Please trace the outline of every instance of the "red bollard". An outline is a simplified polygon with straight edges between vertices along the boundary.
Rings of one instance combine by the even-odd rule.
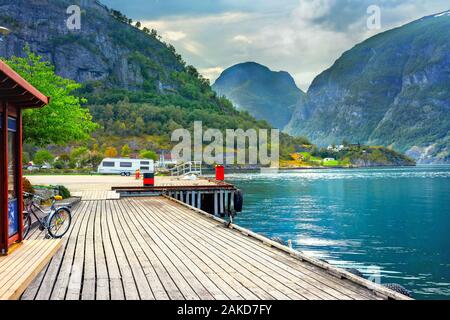
[[[144,177],[143,181],[144,187],[153,187],[155,183],[154,174],[155,173],[144,173]]]
[[[217,166],[216,167],[216,180],[219,181],[224,181],[225,179],[225,170],[224,166],[219,165]]]

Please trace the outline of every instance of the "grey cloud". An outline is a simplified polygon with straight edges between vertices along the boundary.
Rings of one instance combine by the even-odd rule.
[[[139,0],[103,0],[107,5],[120,10],[135,20],[140,19],[166,36],[165,40],[173,43],[188,63],[192,64],[214,80],[220,70],[244,61],[255,61],[266,65],[274,70],[284,70],[290,72],[302,89],[307,89],[314,77],[333,64],[340,55],[357,43],[379,32],[398,26],[426,15],[450,9],[449,0],[258,0]],[[370,31],[366,28],[367,10],[368,5],[379,5],[382,10],[382,30]],[[185,35],[177,38],[180,32]]]

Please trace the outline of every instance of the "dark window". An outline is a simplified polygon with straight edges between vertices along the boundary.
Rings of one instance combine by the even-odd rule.
[[[150,165],[150,162],[148,161],[141,161],[140,164],[143,165]]]
[[[120,165],[121,168],[132,168],[132,163],[130,162],[121,162]]]
[[[150,169],[149,167],[141,167],[140,170],[147,171],[151,170]]]
[[[15,118],[12,118],[8,117],[8,131],[16,132],[17,128],[17,123]],[[3,115],[1,113],[0,115],[0,128],[2,128],[2,119]]]
[[[103,167],[115,167],[115,163],[113,162],[103,162]]]

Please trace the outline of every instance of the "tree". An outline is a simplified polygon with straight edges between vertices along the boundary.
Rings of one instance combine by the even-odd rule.
[[[77,166],[82,167],[88,162],[89,156],[89,150],[85,147],[80,147],[73,149],[70,154],[70,160],[75,163],[76,163]]]
[[[158,160],[158,156],[154,151],[142,150],[140,153],[140,157],[144,159],[148,159],[156,161]]]
[[[55,169],[65,169],[66,165],[66,163],[60,160],[56,160],[58,161],[55,161],[54,166]]]
[[[70,156],[67,154],[61,154],[58,158],[58,160],[63,162],[68,163],[70,160]]]
[[[141,22],[139,21],[137,21],[135,25],[136,27],[136,28],[140,29],[141,27]]]
[[[113,147],[107,147],[105,151],[105,157],[109,158],[113,158],[117,157],[118,153],[117,149]]]
[[[70,154],[70,158],[74,160],[79,160],[88,156],[89,152],[89,150],[85,147],[80,147],[73,149]]]
[[[127,145],[129,144],[126,144],[122,147],[121,152],[121,156],[124,157],[129,157],[131,153],[131,150],[129,146]]]
[[[47,150],[44,149],[37,151],[34,157],[34,163],[38,165],[42,165],[46,163],[52,164],[51,163],[53,162],[54,158],[53,154],[52,154]]]
[[[22,155],[22,161],[23,165],[28,165],[28,164],[30,161],[30,154],[27,152],[23,152]]]
[[[27,45],[24,50],[26,57],[13,57],[5,62],[25,79],[45,95],[51,97],[49,105],[41,109],[30,109],[25,111],[23,117],[25,142],[40,146],[44,146],[50,144],[64,145],[71,142],[84,140],[90,137],[90,133],[94,131],[98,126],[92,121],[92,117],[88,110],[80,106],[87,101],[71,94],[82,86],[73,80],[65,79],[55,74],[54,66],[48,62],[43,61],[41,57],[33,53]]]
[[[88,162],[93,168],[97,168],[99,166],[103,159],[103,156],[98,152],[94,151],[90,153],[89,157]]]

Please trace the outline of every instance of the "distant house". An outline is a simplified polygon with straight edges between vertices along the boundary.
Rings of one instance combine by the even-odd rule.
[[[335,161],[335,159],[333,158],[326,158],[322,161],[327,162]]]
[[[328,146],[327,150],[330,151],[334,152],[338,152],[348,149],[343,145],[339,145],[337,146],[332,145]]]

